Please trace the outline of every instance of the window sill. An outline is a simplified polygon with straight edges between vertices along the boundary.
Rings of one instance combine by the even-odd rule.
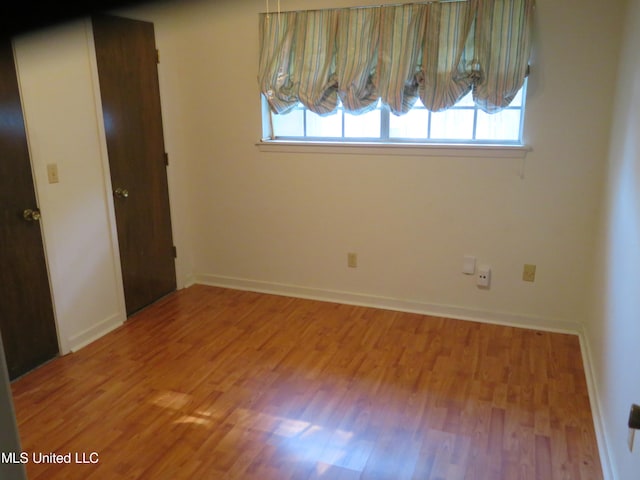
[[[264,140],[255,144],[261,152],[274,153],[295,153],[365,155],[429,156],[440,157],[473,157],[496,158],[508,158],[521,159],[532,149],[527,146],[516,145],[436,144],[418,144],[408,143],[404,144],[353,142],[354,143],[309,142],[274,140]]]

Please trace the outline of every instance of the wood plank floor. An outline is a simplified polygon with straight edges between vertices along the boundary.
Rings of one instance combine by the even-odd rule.
[[[577,480],[602,478],[578,339],[574,336],[196,285],[170,295],[130,319],[124,326],[73,354],[54,360],[11,384],[24,452],[72,454],[71,464],[26,463],[29,480],[48,479],[178,479],[341,480],[370,479]],[[98,463],[75,464],[76,452],[80,458]]]

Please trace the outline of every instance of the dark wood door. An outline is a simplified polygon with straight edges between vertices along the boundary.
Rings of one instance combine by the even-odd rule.
[[[56,356],[59,350],[49,282],[28,147],[11,42],[0,38],[0,329],[10,378],[14,379]]]
[[[158,77],[154,25],[148,22],[104,15],[93,17],[93,28],[112,185],[114,190],[114,202],[127,314],[130,315],[176,289],[176,279],[163,133]]]

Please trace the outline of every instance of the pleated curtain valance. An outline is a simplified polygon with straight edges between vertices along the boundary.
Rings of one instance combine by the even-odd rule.
[[[323,115],[335,112],[340,99],[345,110],[359,115],[375,108],[379,98],[395,115],[402,115],[410,110],[419,97],[426,108],[432,111],[442,111],[452,106],[472,90],[475,103],[486,113],[495,113],[507,106],[521,88],[528,70],[534,0],[470,0],[462,1],[419,3],[385,6],[286,12],[260,15],[260,29],[259,84],[272,112],[279,114],[286,113],[300,102],[311,111]]]

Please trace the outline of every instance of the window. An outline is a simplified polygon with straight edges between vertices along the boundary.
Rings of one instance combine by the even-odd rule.
[[[521,145],[524,118],[526,87],[526,82],[509,105],[498,113],[488,114],[475,105],[471,92],[449,109],[439,112],[431,112],[425,108],[419,99],[409,112],[401,116],[396,116],[379,100],[374,110],[360,115],[347,113],[340,103],[334,113],[324,116],[314,113],[299,103],[287,114],[275,114],[265,109],[265,117],[272,129],[267,136],[275,140],[321,142],[431,143],[436,144],[496,144]]]
[[[263,138],[301,141],[402,143],[522,145],[522,129],[535,0],[500,0],[481,2],[470,0],[432,0],[425,2],[366,7],[295,11],[260,14],[258,81],[263,100]]]

